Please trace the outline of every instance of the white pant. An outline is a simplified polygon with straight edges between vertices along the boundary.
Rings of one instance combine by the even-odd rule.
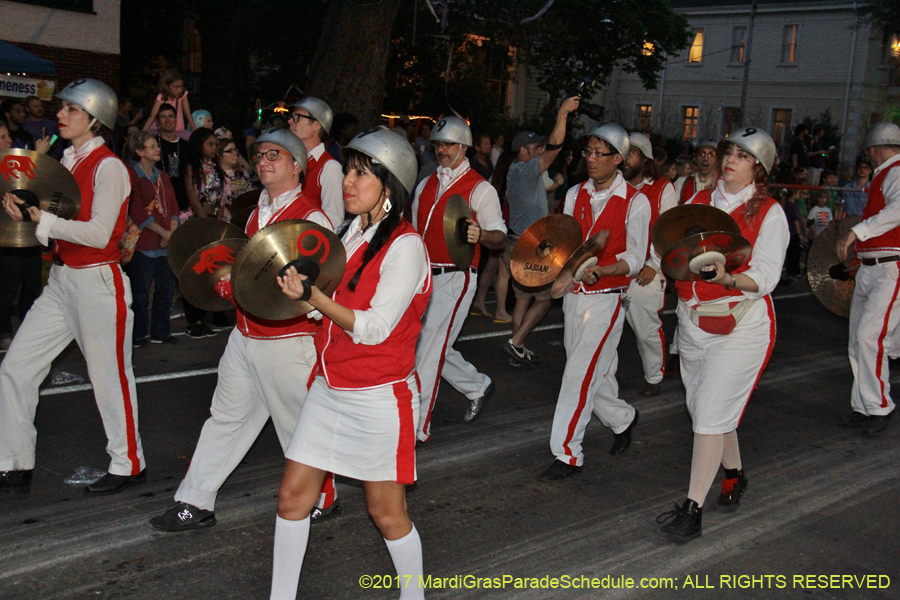
[[[423,320],[423,326],[416,346],[416,368],[421,384],[420,407],[417,429],[417,438],[421,441],[427,441],[431,435],[431,416],[438,393],[441,377],[470,400],[478,398],[484,394],[491,382],[490,378],[480,372],[452,347],[458,337],[471,305],[477,286],[477,276],[467,271],[440,275],[433,277],[433,290]]]
[[[723,434],[736,430],[748,402],[765,368],[774,346],[776,330],[773,305],[770,295],[754,302],[732,333],[725,335],[707,333],[691,321],[688,306],[680,300],[677,308],[681,374],[686,393],[686,404],[692,419],[693,432],[701,434]]]
[[[854,378],[851,394],[851,406],[854,411],[869,415],[886,415],[895,408],[890,393],[890,381],[888,363],[889,355],[896,355],[898,350],[894,345],[897,336],[900,311],[900,262],[891,262],[872,266],[863,266],[859,269],[851,305],[849,339],[849,359]]]
[[[617,365],[617,349],[624,323],[620,294],[568,294],[564,300],[564,338],[567,360],[555,412],[551,434],[550,447],[557,459],[573,466],[581,466],[583,462],[582,443],[585,430],[593,412],[603,424],[617,434],[623,432],[634,419],[635,409],[618,397],[618,386],[615,376]]]
[[[108,472],[115,475],[136,475],[146,467],[138,427],[138,412],[136,390],[132,366],[132,337],[133,321],[131,289],[128,279],[118,263],[83,269],[55,266],[51,268],[48,284],[24,319],[0,368],[0,470],[25,470],[34,468],[37,431],[33,424],[39,397],[39,386],[50,371],[51,362],[75,339],[85,357],[89,376],[108,440],[106,449],[111,458]]]
[[[658,384],[663,380],[665,363],[665,338],[659,313],[664,307],[666,278],[660,271],[653,280],[645,286],[640,286],[633,279],[627,290],[629,301],[625,317],[635,333],[639,354],[641,358],[646,381],[651,384]]]
[[[206,510],[213,510],[218,490],[244,457],[271,416],[281,446],[286,452],[306,396],[310,373],[317,359],[312,336],[302,336],[280,339],[253,339],[244,337],[236,327],[232,332],[218,368],[218,380],[210,408],[211,416],[204,425],[187,473],[174,497],[177,502],[184,502]]]

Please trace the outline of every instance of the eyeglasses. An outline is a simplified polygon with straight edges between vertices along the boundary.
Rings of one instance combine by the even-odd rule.
[[[696,152],[695,157],[701,160],[707,158],[717,158],[719,154],[715,151],[711,151],[707,152]]]
[[[587,158],[591,158],[598,159],[602,157],[612,156],[618,154],[618,152],[604,152],[599,150],[593,151],[586,150],[581,153],[583,157]]]
[[[251,159],[256,163],[259,163],[264,156],[269,162],[274,162],[278,157],[282,150],[272,149],[265,152],[257,152],[251,155]]]
[[[294,113],[289,117],[288,121],[295,123],[299,122],[300,118],[304,118],[313,121],[317,121],[317,119],[311,116],[298,113]]]
[[[221,151],[224,153],[237,153],[237,152],[236,148],[230,148],[232,149],[228,149]],[[275,159],[271,159],[269,160],[273,160]]]

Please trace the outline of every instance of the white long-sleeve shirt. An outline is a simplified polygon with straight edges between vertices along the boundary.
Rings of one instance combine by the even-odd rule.
[[[301,191],[303,185],[299,185],[293,189],[276,196],[274,200],[270,200],[268,192],[264,189],[261,193],[258,202],[258,217],[260,229],[268,225],[275,215],[292,201]],[[324,212],[316,211],[307,216],[307,220],[320,225],[332,231],[336,229]]]
[[[664,186],[660,201],[660,208],[659,213],[660,215],[672,208],[678,205],[678,195],[673,184],[670,183]],[[649,266],[658,271],[660,270],[660,262],[659,258],[656,254],[651,239],[650,244],[650,250],[648,258],[645,262],[645,266]],[[646,177],[642,182],[635,186],[639,191],[646,185],[651,185],[654,181]]]
[[[78,221],[59,218],[55,215],[43,210],[36,231],[36,237],[41,244],[47,245],[50,238],[71,242],[94,248],[103,248],[108,245],[123,204],[129,199],[131,188],[129,175],[122,161],[114,157],[110,157],[100,162],[94,175],[94,193],[91,209],[91,215],[89,221]],[[64,167],[71,171],[93,151],[104,144],[103,137],[95,137],[85,143],[77,152],[72,145],[64,151],[61,163]]]
[[[885,202],[885,206],[880,212],[866,220],[862,221],[852,228],[858,239],[862,241],[882,235],[900,226],[900,167],[889,172],[885,177],[882,187]],[[873,172],[873,179],[882,171],[900,161],[900,153],[885,161]],[[893,251],[876,251],[874,252],[860,252],[858,255],[869,258],[876,258],[897,254]]]
[[[390,246],[380,267],[380,279],[368,310],[354,310],[355,316],[354,328],[350,334],[355,344],[376,345],[385,341],[398,324],[414,297],[422,288],[430,271],[430,267],[424,243],[421,237],[414,235],[406,235],[396,240]],[[348,260],[360,247],[365,242],[370,242],[382,221],[362,232],[361,217],[357,216],[351,223],[343,238]]]
[[[331,221],[333,229],[337,229],[344,220],[345,212],[342,183],[343,179],[342,167],[339,161],[328,161],[324,164],[320,173],[322,210]],[[308,153],[308,157],[312,158],[318,161],[326,151],[325,144],[321,143]]]
[[[639,192],[633,198],[626,216],[625,224],[626,228],[626,251],[616,255],[617,260],[624,260],[629,266],[628,277],[635,277],[644,264],[647,253],[651,212],[649,201],[645,195]],[[626,197],[627,184],[621,173],[617,173],[616,178],[611,186],[605,190],[595,190],[593,179],[589,179],[585,184],[586,189],[591,195],[592,220],[596,221],[607,205],[609,198],[613,196]],[[574,186],[567,191],[563,212],[573,217],[576,197],[580,186]]]

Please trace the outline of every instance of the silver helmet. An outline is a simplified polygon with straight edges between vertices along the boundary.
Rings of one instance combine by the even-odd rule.
[[[370,157],[377,163],[381,164],[398,179],[407,192],[411,194],[414,187],[418,169],[416,156],[412,147],[403,135],[398,135],[383,126],[360,133],[351,140],[346,147],[360,152]]]
[[[863,145],[864,149],[873,146],[885,145],[888,146],[900,146],[900,126],[891,122],[880,122],[872,126],[867,133]]]
[[[590,137],[594,137],[603,140],[622,156],[624,162],[627,158],[630,148],[630,144],[627,132],[619,125],[612,123],[607,123],[595,127],[588,132],[583,138],[583,141]]]
[[[745,127],[733,131],[720,141],[717,150],[720,156],[724,155],[724,144],[733,143],[755,157],[763,166],[768,175],[774,166],[777,158],[776,145],[770,135],[763,130],[753,127]]]
[[[718,151],[718,144],[716,141],[709,139],[705,139],[699,141],[695,146],[695,151],[705,147],[713,149]]]
[[[114,91],[106,84],[96,79],[82,78],[73,81],[55,96],[79,106],[105,126],[111,129],[115,127],[118,105],[117,97]]]
[[[333,110],[321,99],[309,96],[292,105],[292,108],[303,108],[307,110],[313,118],[317,120],[325,131],[329,134],[333,121]]]
[[[653,160],[652,145],[649,139],[645,134],[638,132],[633,132],[628,135],[629,145],[638,149],[639,149],[646,159]]]
[[[260,144],[267,142],[278,145],[288,151],[297,163],[301,166],[304,178],[307,172],[307,151],[305,146],[301,140],[288,129],[276,129],[264,132],[256,141],[251,148],[251,155],[255,153]]]
[[[431,142],[435,142],[456,143],[471,147],[473,144],[472,133],[466,121],[456,116],[449,116],[438,121],[432,130],[429,140]]]

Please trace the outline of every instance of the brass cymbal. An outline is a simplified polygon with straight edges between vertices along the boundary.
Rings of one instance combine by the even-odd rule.
[[[838,241],[845,235],[860,221],[860,217],[852,216],[830,223],[815,239],[810,248],[807,260],[807,276],[811,290],[818,300],[832,312],[842,317],[849,318],[851,303],[855,287],[856,270],[859,266],[859,261],[853,248],[843,263],[836,258],[835,249]]]
[[[252,205],[243,208],[237,212],[233,212],[230,221],[233,224],[245,231],[247,223],[254,210],[258,209],[256,205]]]
[[[246,234],[236,226],[226,221],[208,216],[207,218],[191,219],[182,224],[173,232],[167,245],[167,258],[173,273],[180,274],[186,262],[197,250],[209,244],[226,239],[247,239]]]
[[[474,219],[471,209],[461,195],[455,193],[448,200],[445,206],[443,218],[443,225],[445,242],[450,256],[456,266],[460,269],[467,269],[473,261],[475,252],[475,244],[467,241],[467,231],[468,225],[465,219]]]
[[[36,233],[37,223],[29,222],[19,222],[13,221],[5,211],[0,210],[0,247],[19,248],[40,246],[40,242],[36,239]]]
[[[253,236],[238,256],[233,268],[232,283],[235,299],[245,311],[263,319],[284,320],[301,316],[314,309],[306,302],[292,300],[283,293],[277,281],[281,269],[296,259],[307,258],[319,264],[320,273],[314,284],[326,295],[332,294],[342,280],[346,266],[346,253],[343,244],[338,236],[328,229],[309,221],[295,219],[278,222],[262,229]]]
[[[576,250],[568,260],[551,288],[551,298],[561,298],[573,290],[580,278],[579,268],[587,261],[601,254],[605,248],[610,234],[609,230],[603,230],[592,236],[580,246]]]
[[[239,195],[233,199],[230,209],[232,214],[234,214],[249,207],[257,207],[262,190],[252,190]]]
[[[714,258],[725,261],[725,272],[731,272],[750,260],[752,248],[750,242],[738,234],[727,231],[709,231],[686,237],[672,247],[663,255],[661,263],[662,269],[665,273],[676,280],[689,281],[702,281],[699,267],[705,264],[712,264]]]
[[[696,204],[687,204],[674,207],[659,216],[651,231],[651,239],[655,250],[660,256],[664,256],[669,250],[683,239],[702,232],[730,232],[740,236],[740,228],[734,219],[726,212],[711,206]]]
[[[511,273],[518,283],[527,287],[538,287],[552,283],[559,275],[567,261],[582,243],[582,227],[574,217],[563,214],[553,214],[536,221],[520,236],[513,249],[510,262]]]
[[[62,218],[71,220],[77,217],[81,207],[81,197],[78,185],[71,173],[54,158],[32,151],[14,148],[0,151],[0,197],[7,192],[12,192],[27,203]]]
[[[226,311],[234,308],[234,304],[229,300],[221,298],[215,291],[215,286],[221,278],[232,273],[233,264],[239,251],[249,242],[246,238],[232,238],[215,241],[200,248],[187,260],[182,269],[179,278],[179,286],[183,296],[192,304],[201,309],[211,311]]]

